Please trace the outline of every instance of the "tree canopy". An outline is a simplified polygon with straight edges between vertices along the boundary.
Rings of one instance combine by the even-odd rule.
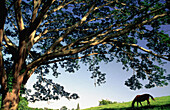
[[[57,78],[60,73],[58,72],[58,68],[63,68],[68,72],[74,72],[80,69],[80,63],[88,66],[88,70],[92,72],[92,78],[97,78],[97,84],[99,85],[105,82],[105,77],[106,73],[101,72],[99,64],[102,62],[108,63],[114,60],[123,64],[123,69],[128,70],[131,68],[136,72],[124,83],[133,90],[140,89],[143,87],[150,88],[157,86],[167,85],[168,76],[165,76],[165,70],[161,66],[166,61],[170,61],[170,43],[170,36],[160,29],[161,25],[169,25],[170,21],[170,14],[169,10],[170,4],[169,0],[130,0],[132,1],[124,0],[1,0],[0,4],[0,77],[1,91],[3,103],[2,102],[4,109],[11,107],[7,102],[11,103],[13,108],[15,109],[19,101],[19,95],[25,85],[32,74],[38,74],[38,81],[33,85],[36,91],[35,94],[31,95],[30,101],[34,101],[54,99],[58,99],[63,96],[69,99],[75,99],[79,97],[76,93],[71,94],[63,90],[65,88],[49,79],[44,78],[51,71],[53,71],[53,75]],[[141,84],[139,79],[147,80],[150,82],[145,85]],[[138,41],[143,41],[146,45],[139,45]]]

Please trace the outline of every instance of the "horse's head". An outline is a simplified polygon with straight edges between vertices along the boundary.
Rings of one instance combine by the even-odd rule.
[[[134,108],[135,100],[133,100],[132,103],[132,108]]]
[[[132,108],[134,108],[134,105],[132,105]]]

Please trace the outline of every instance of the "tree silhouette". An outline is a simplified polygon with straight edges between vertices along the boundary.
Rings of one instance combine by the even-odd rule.
[[[80,106],[78,102],[76,110],[80,110]]]
[[[131,67],[136,73],[124,83],[134,90],[142,88],[143,85],[139,82],[139,78],[143,80],[148,79],[149,83],[145,85],[146,88],[150,88],[156,86],[160,86],[167,85],[167,77],[164,76],[165,70],[159,66],[165,63],[162,61],[170,61],[169,48],[170,47],[169,42],[170,40],[169,35],[165,34],[163,30],[160,30],[160,25],[169,25],[169,1],[155,0],[135,0],[131,1],[125,0],[47,0],[1,0],[0,5],[0,79],[2,99],[2,108],[6,110],[11,109],[17,109],[19,101],[19,96],[22,89],[32,74],[38,74],[38,80],[34,85],[36,92],[31,95],[29,90],[25,91],[30,95],[29,101],[34,101],[54,99],[58,99],[63,96],[69,99],[75,99],[79,97],[76,93],[71,94],[65,91],[63,86],[60,85],[45,77],[51,69],[53,72],[53,76],[58,77],[59,73],[57,68],[63,68],[69,72],[74,72],[80,68],[80,63],[87,65],[92,74],[92,78],[96,78],[98,85],[105,82],[105,74],[100,71],[99,63],[104,62],[106,63],[111,62],[115,59],[123,65],[123,69],[129,70]],[[137,42],[141,40],[146,42],[146,46],[143,47]],[[147,28],[146,24],[151,27],[152,28]]]

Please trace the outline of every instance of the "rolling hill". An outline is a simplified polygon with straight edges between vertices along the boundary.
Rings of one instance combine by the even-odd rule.
[[[170,110],[170,96],[165,96],[161,97],[156,97],[155,100],[156,101],[154,101],[150,99],[150,104],[152,105],[148,106],[147,105],[147,101],[143,102],[142,101],[143,107],[140,106],[140,103],[138,108],[137,106],[136,108],[137,104],[135,104],[135,108],[132,108],[131,105],[132,101],[129,102],[119,103],[104,105],[90,108],[84,109],[82,110],[147,110],[145,109],[150,110]]]

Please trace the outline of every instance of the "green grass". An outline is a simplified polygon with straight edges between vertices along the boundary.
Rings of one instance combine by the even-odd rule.
[[[139,103],[139,107],[136,107],[137,105],[137,103],[135,103],[135,107],[134,108],[131,108],[131,105],[132,101],[128,102],[121,103],[111,104],[99,106],[85,109],[82,110],[147,110],[145,109],[150,110],[170,110],[170,96],[165,96],[163,97],[156,97],[155,100],[156,101],[154,101],[150,99],[150,104],[152,105],[148,106],[147,105],[147,101],[143,102],[142,103],[143,106],[141,107]]]

